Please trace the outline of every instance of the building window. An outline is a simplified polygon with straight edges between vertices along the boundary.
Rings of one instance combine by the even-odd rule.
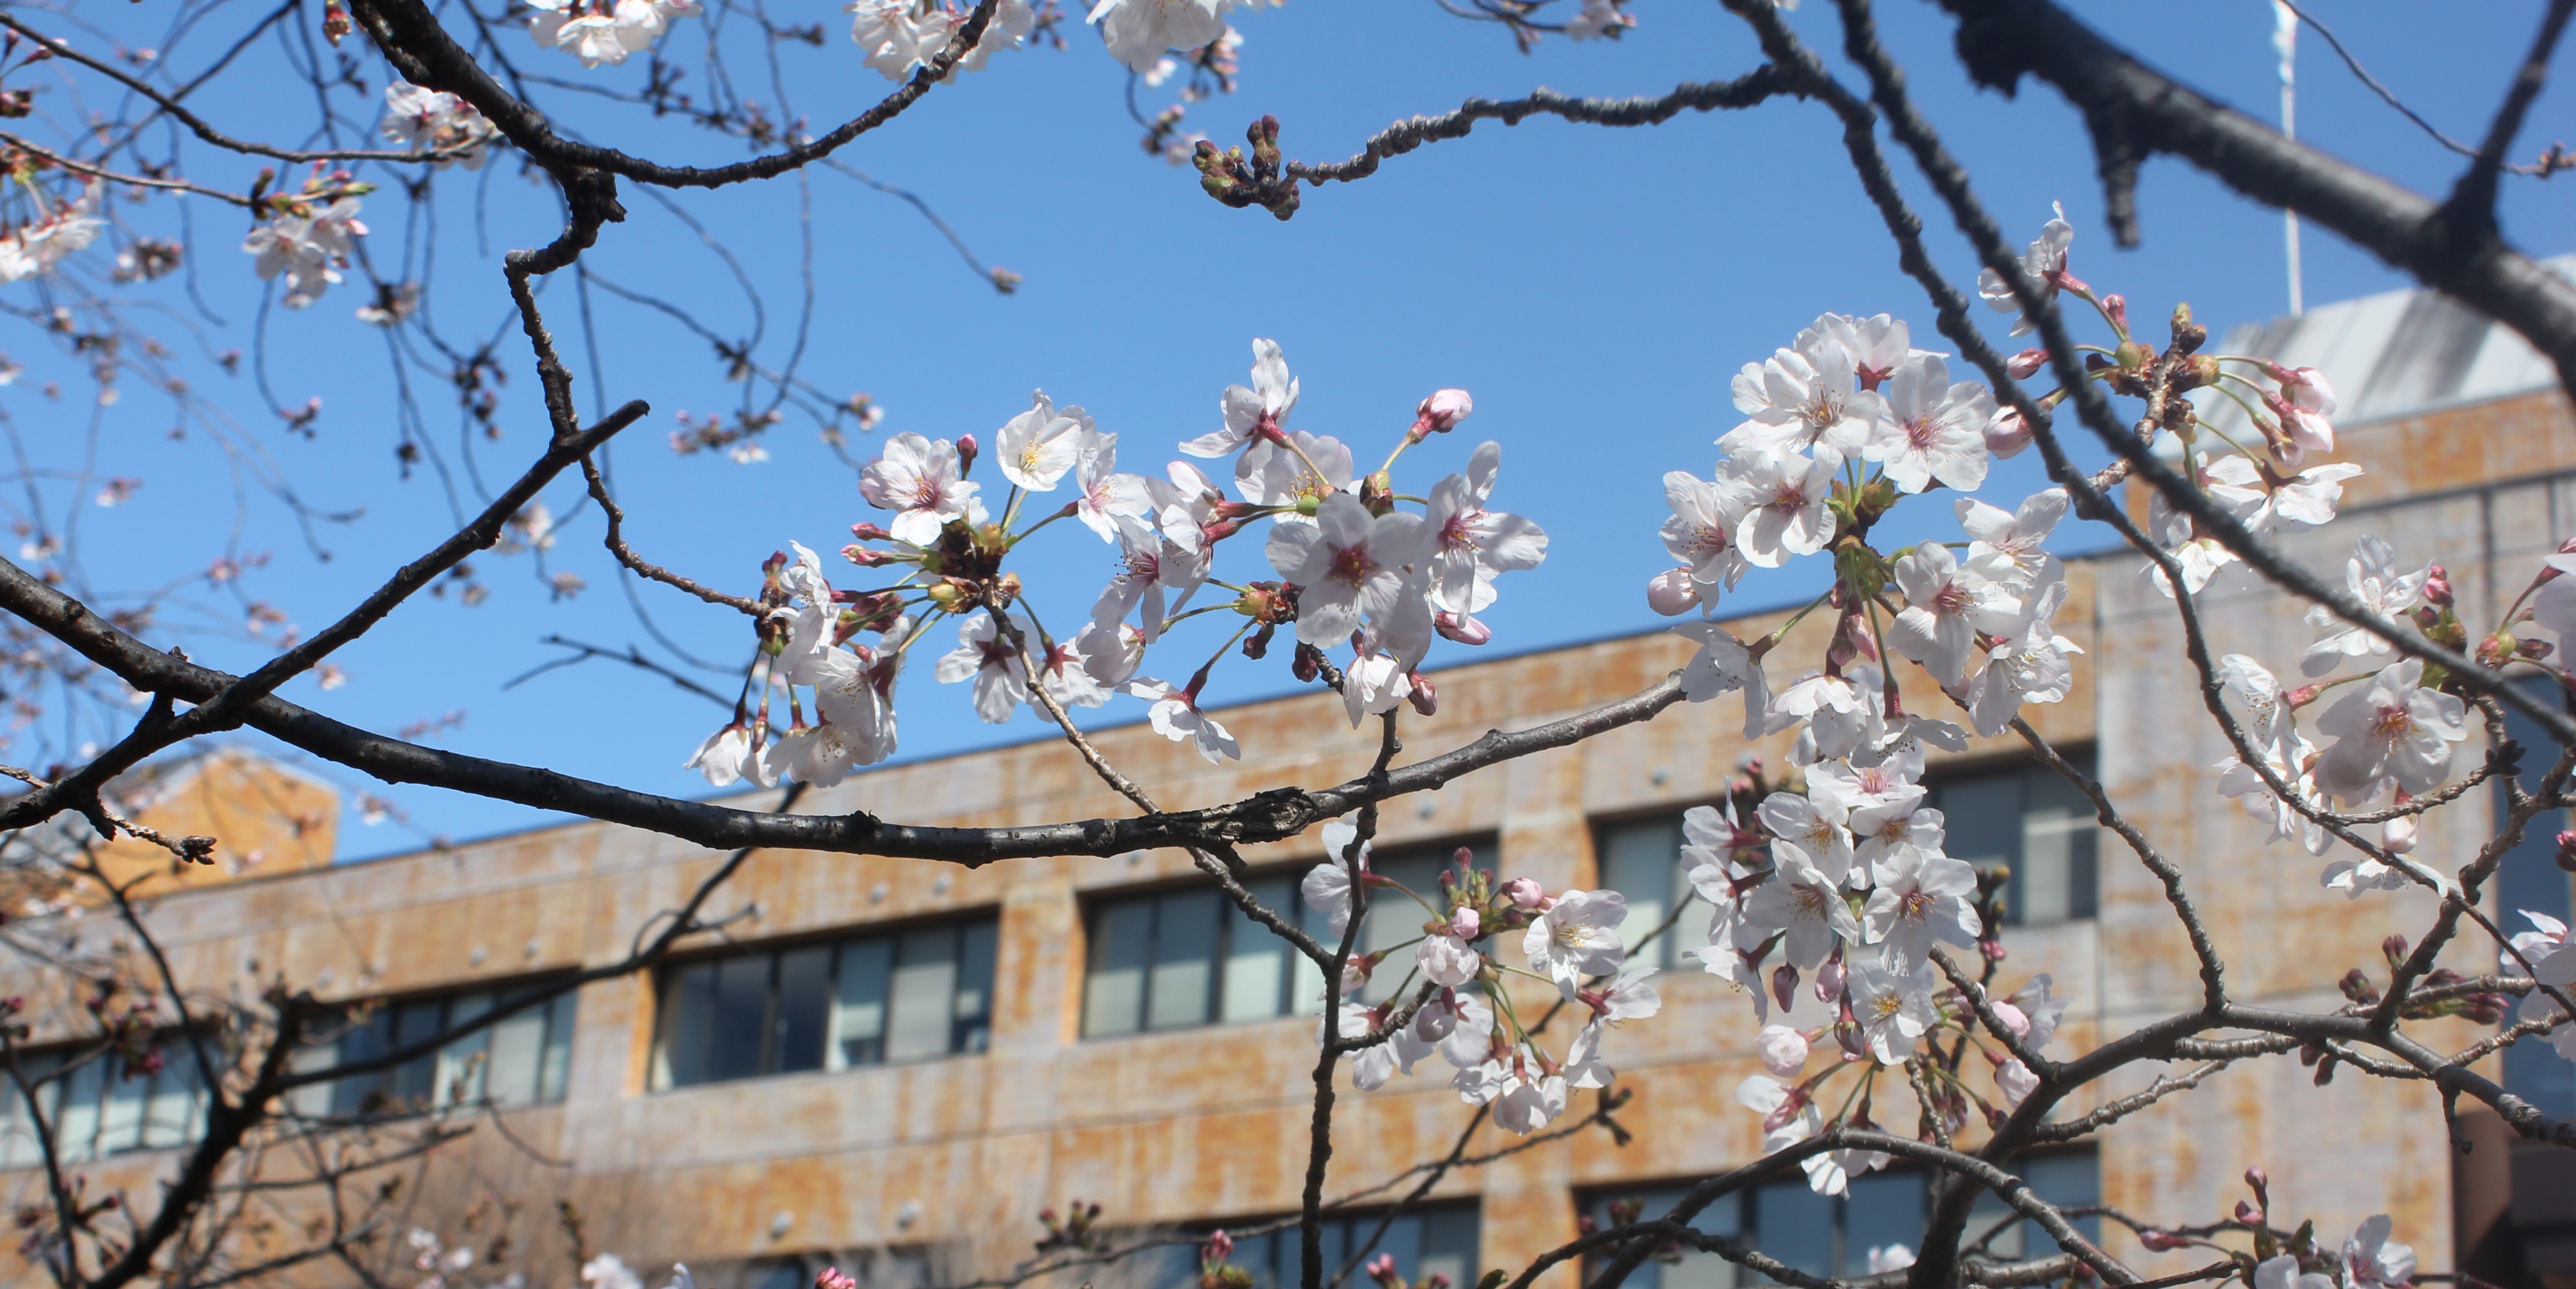
[[[54,1132],[58,1155],[64,1163],[80,1163],[127,1151],[176,1147],[196,1140],[203,1127],[207,1104],[197,1062],[185,1036],[173,1033],[160,1040],[157,1069],[131,1070],[115,1052],[94,1050],[23,1053],[18,1057],[21,1074],[36,1087],[37,1106]],[[15,1087],[0,1082],[0,1168],[33,1167],[44,1158],[26,1099]]]
[[[1082,1035],[1088,1039],[1321,1013],[1323,988],[1320,972],[1288,943],[1242,913],[1220,890],[1195,885],[1096,901],[1089,916]],[[1372,855],[1372,869],[1435,901],[1440,872],[1451,863],[1457,846],[1441,846]],[[1400,892],[1380,887],[1370,892],[1375,914],[1354,953],[1388,948],[1419,936],[1422,917],[1412,915],[1412,903]],[[1298,890],[1299,874],[1258,878],[1245,886],[1262,904],[1290,918],[1321,943],[1330,938],[1326,917],[1305,907]],[[1409,956],[1391,955],[1362,995],[1371,1003],[1393,996],[1412,964]],[[1470,847],[1478,863],[1491,863],[1492,848]]]
[[[2098,816],[2090,801],[2058,773],[2042,765],[2024,763],[1962,774],[1927,776],[1928,804],[1943,812],[1946,854],[1985,869],[2008,865],[2011,876],[2004,895],[2006,926],[2041,926],[2096,917]],[[2069,763],[2082,773],[2092,774],[2093,755],[2089,750],[2066,755]]]
[[[987,915],[837,941],[736,953],[671,968],[663,977],[653,1082],[657,1090],[760,1076],[926,1059],[987,1050],[998,922]]]
[[[2556,835],[2569,824],[2565,812],[2545,812],[2530,821],[2519,844],[2502,857],[2495,877],[2496,915],[2509,935],[2534,929],[2520,912],[2526,910],[2566,922],[2571,920],[2570,877],[2555,864]],[[2503,1051],[2506,1089],[2559,1118],[2576,1113],[2576,1066],[2559,1057],[2547,1043],[2526,1038]],[[2505,708],[2505,734],[2525,749],[2516,778],[2526,792],[2536,789],[2561,746],[2553,735],[2516,709]],[[2564,706],[2563,690],[2549,678],[2521,681],[2526,693],[2543,703]],[[2493,793],[2495,827],[2502,829],[2509,804],[2504,785],[2498,782]],[[2503,1023],[2512,1025],[2518,1017],[2509,1013]]]
[[[1716,1200],[1692,1219],[1693,1228],[1711,1236],[1738,1238],[1743,1247],[1759,1249],[1791,1267],[1822,1277],[1851,1277],[1869,1273],[1869,1251],[1891,1245],[1918,1246],[1929,1209],[1928,1174],[1917,1170],[1893,1169],[1852,1177],[1846,1196],[1819,1196],[1800,1178],[1771,1183]],[[1729,1289],[1770,1283],[1714,1253],[1672,1246],[1658,1251],[1627,1278],[1624,1289]],[[2012,1164],[2040,1198],[2064,1208],[2100,1204],[2099,1157],[2090,1148],[2027,1156]],[[1688,1191],[1688,1183],[1616,1190],[1589,1195],[1582,1208],[1588,1230],[1659,1217]],[[1987,1255],[2000,1262],[2045,1255],[2056,1245],[2033,1221],[2012,1223],[1989,1243]],[[2011,1210],[1991,1194],[1981,1196],[1966,1227],[1973,1236],[2010,1217]],[[1616,1253],[1615,1248],[1588,1257],[1585,1278],[1588,1283]],[[2088,1239],[2100,1240],[2098,1215],[2073,1219]]]
[[[1681,815],[1673,814],[1602,825],[1595,835],[1599,887],[1623,894],[1629,911],[1621,929],[1623,944],[1633,952],[1629,962],[1635,965],[1670,968],[1682,965],[1681,951],[1706,945],[1714,907],[1696,898],[1679,855],[1685,839]],[[1663,924],[1678,906],[1682,912],[1672,927],[1641,953],[1635,952],[1640,942]]]
[[[306,1098],[298,1108],[341,1116],[418,1113],[441,1106],[488,1101],[507,1108],[560,1102],[565,1094],[578,995],[568,990],[543,1003],[529,1006],[433,1052],[384,1070],[345,1077],[329,1085],[327,1098]],[[482,989],[370,1004],[352,1012],[343,1029],[299,1057],[298,1068],[315,1069],[370,1060],[416,1044],[491,1012],[497,1003],[514,1000],[532,986],[509,989]]]
[[[1432,1276],[1445,1276],[1452,1289],[1472,1289],[1478,1274],[1479,1215],[1475,1200],[1419,1206],[1388,1220],[1383,1213],[1336,1214],[1321,1222],[1322,1267],[1327,1282],[1359,1251],[1364,1261],[1382,1252],[1393,1256],[1397,1272],[1410,1284]],[[1236,1234],[1231,1264],[1252,1273],[1256,1289],[1281,1289],[1301,1283],[1301,1236],[1293,1220],[1283,1229],[1257,1235]],[[1133,1281],[1147,1289],[1197,1289],[1199,1249],[1192,1245],[1177,1245],[1137,1255],[1141,1264]],[[1373,1245],[1363,1248],[1383,1220],[1388,1226]],[[1345,1284],[1364,1284],[1367,1278],[1355,1269]]]

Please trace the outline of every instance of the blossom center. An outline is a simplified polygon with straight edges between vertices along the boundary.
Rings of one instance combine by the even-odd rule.
[[[1916,451],[1929,451],[1934,444],[1939,427],[1927,416],[1917,416],[1904,423],[1903,430],[1909,446]]]
[[[1332,547],[1333,556],[1328,575],[1335,580],[1356,586],[1365,581],[1378,568],[1364,545],[1346,548]]]

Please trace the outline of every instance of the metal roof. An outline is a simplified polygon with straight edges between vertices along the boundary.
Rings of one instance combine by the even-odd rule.
[[[2537,391],[2558,383],[2553,365],[2515,333],[2439,293],[2419,288],[2366,296],[2231,329],[2213,352],[2247,355],[2321,371],[2338,397],[2337,427],[2354,427]],[[2244,408],[2210,390],[2193,395],[2204,422],[2231,436],[2248,427]],[[2576,254],[2542,261],[2552,272],[2576,281]]]

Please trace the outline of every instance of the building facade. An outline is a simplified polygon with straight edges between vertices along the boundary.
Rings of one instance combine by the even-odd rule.
[[[478,1178],[529,1203],[577,1202],[591,1242],[641,1267],[684,1259],[720,1284],[765,1284],[827,1258],[891,1281],[944,1284],[1009,1270],[1045,1233],[1039,1211],[1091,1200],[1108,1230],[1244,1228],[1294,1211],[1306,1167],[1318,986],[1313,970],[1228,907],[1180,853],[1011,861],[974,869],[869,856],[754,852],[709,908],[727,920],[654,973],[598,981],[415,1066],[316,1091],[316,1112],[397,1115],[410,1105],[489,1100],[509,1146],[477,1136]],[[162,896],[149,919],[191,989],[253,991],[273,977],[370,1007],[330,1051],[361,1056],[432,1033],[554,973],[613,962],[726,858],[656,834],[578,824],[368,863],[262,875]],[[2245,1062],[2082,1147],[2026,1164],[2044,1194],[2174,1223],[2215,1221],[2235,1204],[2248,1165],[2268,1169],[2279,1205],[2335,1232],[2385,1210],[2431,1271],[2471,1258],[2500,1284],[2576,1267],[2551,1241],[2573,1187],[2504,1144],[2461,1161],[2430,1088],[2347,1075],[2320,1089],[2295,1059]],[[2173,613],[2130,554],[2072,557],[2061,630],[2086,650],[2066,701],[2025,710],[2187,874],[2245,1001],[2325,1009],[2348,968],[2379,970],[2381,937],[2427,924],[2431,902],[2412,890],[2352,901],[2319,886],[2319,867],[2212,792],[2223,742],[2199,713]],[[1757,1157],[1760,1125],[1731,1095],[1757,1065],[1748,1000],[1675,956],[1673,942],[1648,947],[1665,1010],[1611,1036],[1627,1140],[1597,1127],[1484,1161],[1519,1140],[1490,1127],[1383,1242],[1409,1276],[1517,1268],[1612,1211]],[[1376,848],[1381,872],[1434,871],[1459,847],[1553,889],[1615,887],[1649,927],[1687,893],[1675,862],[1680,811],[1721,797],[1743,758],[1783,751],[1745,738],[1732,695],[1391,803]],[[2198,1000],[2191,952],[2152,877],[2016,744],[1979,740],[1929,772],[1956,857],[2013,867],[2006,988],[2044,970],[2073,998],[2059,1050],[2077,1050]],[[2378,532],[2409,562],[2445,559],[2465,618],[2502,607],[2576,522],[2576,419],[2555,391],[2510,387],[2406,403],[2346,432],[2344,454],[2367,465],[2340,524],[2284,546],[2337,577],[2357,535]],[[972,827],[1133,813],[1058,739],[882,768],[810,795],[798,808]],[[1137,726],[1097,735],[1100,750],[1175,809],[1356,776],[1376,746],[1325,693],[1223,711],[1245,759],[1217,767]],[[1444,670],[1438,715],[1405,721],[1406,760],[1626,697],[1682,665],[1690,646],[1658,632]],[[1825,1201],[1798,1184],[1761,1189],[1702,1218],[1817,1272],[1859,1272],[1868,1247],[1914,1237],[1924,1182],[1898,1169]],[[91,1190],[148,1194],[188,1135],[196,1091],[177,1076],[168,1085],[66,1080],[53,1116]],[[1457,1150],[1471,1109],[1429,1072],[1340,1099],[1327,1196],[1365,1192]],[[2311,637],[2298,606],[2246,577],[2214,585],[2205,602],[2217,652],[2248,652],[2287,674]],[[1316,834],[1250,852],[1255,888],[1283,910],[1322,844]],[[2567,915],[2568,881],[2542,848],[2508,863],[2507,905]],[[2417,853],[2454,868],[2488,835],[2483,806],[2435,814]],[[74,1032],[75,1000],[25,964],[0,990],[40,1000],[35,1048]],[[2576,1080],[2545,1054],[2508,1072],[2557,1113],[2576,1112]],[[23,1112],[0,1147],[1,1182],[23,1203],[40,1187]],[[1701,1256],[1641,1271],[1659,1289],[1727,1289],[1728,1264]],[[2323,367],[2378,360],[2347,335],[2321,356],[2295,351],[2296,328],[2271,351]],[[1294,1243],[1253,1236],[1236,1261],[1294,1272]],[[2116,1225],[2100,1234],[2115,1254],[2170,1271],[2189,1254],[2149,1254]],[[1066,1282],[1171,1284],[1172,1259]],[[1365,1201],[1328,1233],[1330,1253],[1378,1226]],[[1819,614],[1776,656],[1813,657],[1829,624]],[[2492,971],[2494,953],[2458,945],[2451,966]],[[1912,676],[1906,701],[1927,712],[1944,702]],[[569,1267],[530,1268],[533,1283],[566,1284]],[[64,936],[113,936],[98,918]]]

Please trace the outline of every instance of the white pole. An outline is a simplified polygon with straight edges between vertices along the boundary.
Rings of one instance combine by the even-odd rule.
[[[2278,56],[2281,130],[2286,138],[2296,139],[2294,70],[2298,17],[2289,4],[2274,0],[2273,6],[2276,23],[2273,42]],[[2289,311],[2293,316],[2303,312],[2299,220],[2296,211],[2284,209]]]

